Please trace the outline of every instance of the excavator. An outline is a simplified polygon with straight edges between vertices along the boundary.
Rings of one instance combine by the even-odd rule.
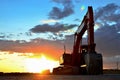
[[[65,52],[64,53],[62,56],[63,61],[62,62],[59,67],[53,68],[53,74],[64,75],[68,75],[66,74],[71,75],[98,75],[103,73],[103,65],[102,54],[96,52],[95,50],[96,44],[94,42],[94,23],[93,10],[92,6],[88,6],[88,10],[81,23],[74,35],[74,42],[73,49],[71,54],[69,54]],[[85,45],[82,44],[83,36],[86,31],[87,31],[87,44]]]

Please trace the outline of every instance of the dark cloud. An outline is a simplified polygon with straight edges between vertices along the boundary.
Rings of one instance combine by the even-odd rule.
[[[120,17],[119,19],[120,15],[120,6],[119,6],[115,4],[111,3],[112,4],[109,4],[103,7],[99,8],[95,11],[95,16],[96,24],[97,22],[102,24],[99,29],[95,32],[95,37],[97,46],[97,50],[103,54],[105,56],[112,56],[119,55],[120,49],[120,44],[119,46],[120,42],[120,34],[116,33],[119,31],[120,31],[120,25],[119,27],[120,23]]]
[[[76,26],[75,24],[70,25],[57,23],[53,25],[46,24],[38,25],[31,29],[30,30],[31,32],[36,33],[49,32],[53,32],[53,33],[66,30],[70,29]]]
[[[11,38],[15,35],[14,34],[8,33],[0,33],[0,38],[3,39],[7,38]]]
[[[63,8],[63,9],[57,7],[53,7],[51,11],[49,13],[49,18],[56,19],[61,19],[70,15],[74,13],[73,7],[72,0],[51,0],[54,2],[60,4],[62,4]]]
[[[108,21],[115,21],[119,20],[120,14],[120,6],[117,5],[113,3],[109,4],[103,7],[99,8],[95,11],[95,20],[99,20]]]
[[[120,49],[120,44],[119,46],[120,42],[120,34],[118,34],[114,26],[105,25],[107,26],[104,27],[99,29],[99,31],[95,32],[95,37],[98,51],[100,52],[105,56],[110,56],[119,55]]]
[[[21,33],[23,32],[20,33],[16,33],[18,34],[12,33],[0,33],[0,38],[1,40],[5,40],[9,39],[9,40],[13,39],[17,40],[15,39],[16,37],[18,41],[20,38],[20,37],[25,36],[29,37],[32,36],[32,33],[30,32]],[[24,37],[23,40],[25,40]],[[21,37],[21,39],[22,39],[22,38]]]
[[[22,36],[24,34],[22,33],[18,33],[17,36],[18,37]]]
[[[0,38],[5,38],[5,34],[4,33],[0,33]]]
[[[29,32],[24,33],[28,36],[32,36],[32,34],[33,33]]]
[[[49,35],[49,39],[52,40],[63,40],[65,36],[63,35],[65,34],[59,33],[54,33],[51,35]]]
[[[62,52],[62,48],[60,47],[63,47],[63,44],[61,44],[61,41],[54,41],[46,40],[37,38],[35,39],[34,39],[29,42],[20,43],[22,42],[20,41],[16,41],[4,40],[0,40],[0,45],[3,45],[1,46],[0,46],[0,50],[3,51],[15,52],[24,53],[29,53],[40,54],[44,54],[53,58],[58,59],[59,59],[60,55],[61,57]]]
[[[5,38],[5,36],[0,36],[0,38]]]

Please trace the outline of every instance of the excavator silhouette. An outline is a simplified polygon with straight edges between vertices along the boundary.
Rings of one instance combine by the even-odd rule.
[[[94,25],[93,10],[91,6],[89,6],[86,15],[85,15],[81,24],[78,28],[74,36],[74,43],[73,50],[71,54],[68,54],[64,52],[63,57],[62,55],[63,61],[63,62],[60,66],[53,69],[53,74],[66,75],[64,74],[76,75],[80,74],[83,75],[81,74],[85,75],[83,74],[90,75],[95,75],[102,74],[103,72],[103,66],[102,55],[96,52],[95,49],[96,44],[94,42]],[[87,45],[82,45],[82,37],[86,30],[87,32],[87,37],[88,35],[87,39],[88,43]]]

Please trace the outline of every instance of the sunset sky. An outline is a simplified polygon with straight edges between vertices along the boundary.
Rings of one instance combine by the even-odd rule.
[[[28,70],[28,65],[31,66],[35,62],[39,62],[35,64],[39,64],[43,55],[44,55],[45,58],[43,60],[54,62],[55,62],[56,66],[58,66],[58,61],[61,55],[63,54],[64,50],[64,44],[66,47],[66,52],[71,53],[73,48],[73,39],[74,39],[73,35],[77,29],[87,11],[88,6],[92,6],[94,11],[95,29],[95,36],[96,50],[97,52],[103,54],[104,68],[115,69],[117,61],[120,62],[120,1],[118,0],[0,0],[0,72],[28,72],[31,70]],[[40,65],[35,65],[34,68],[39,68],[37,67],[42,65],[42,64]],[[27,64],[30,62],[31,60],[31,64]]]

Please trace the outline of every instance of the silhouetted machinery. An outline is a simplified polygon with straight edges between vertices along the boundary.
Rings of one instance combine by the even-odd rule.
[[[53,74],[62,74],[60,75],[65,74],[84,74],[93,75],[102,74],[103,72],[103,66],[102,55],[96,52],[95,49],[96,44],[94,42],[94,23],[93,14],[93,10],[91,6],[90,7],[89,5],[88,10],[81,24],[78,28],[74,36],[74,41],[73,52],[70,54],[64,53],[62,57],[63,59],[63,63],[58,67],[53,69]],[[82,37],[85,32],[86,31],[87,31],[87,35],[88,35],[87,39],[88,43],[87,45],[82,45]]]

